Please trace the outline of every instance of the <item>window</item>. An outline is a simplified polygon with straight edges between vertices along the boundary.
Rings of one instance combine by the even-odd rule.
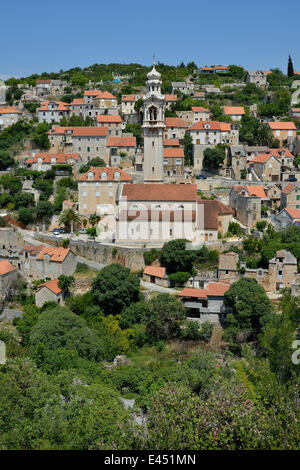
[[[96,193],[96,197],[99,197],[100,196],[100,192],[98,190]]]
[[[111,190],[109,193],[110,198],[111,197],[113,196],[113,192]]]
[[[83,197],[86,197],[87,193],[85,191],[82,193]]]
[[[87,147],[87,152],[90,152],[90,147]]]

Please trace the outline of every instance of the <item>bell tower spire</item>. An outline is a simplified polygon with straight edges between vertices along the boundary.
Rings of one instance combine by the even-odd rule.
[[[144,136],[144,182],[149,183],[163,183],[163,133],[165,126],[165,98],[161,93],[161,87],[162,83],[160,74],[155,68],[155,64],[153,60],[153,67],[147,76],[147,92],[144,97],[143,110],[143,114],[144,118],[143,122]],[[152,59],[155,60],[155,54]]]

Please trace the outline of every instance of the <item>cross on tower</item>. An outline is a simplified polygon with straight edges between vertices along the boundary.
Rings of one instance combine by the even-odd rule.
[[[154,52],[153,57],[153,65],[155,65],[155,57],[156,57]]]

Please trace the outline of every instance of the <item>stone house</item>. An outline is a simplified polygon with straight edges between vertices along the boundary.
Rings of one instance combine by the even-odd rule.
[[[21,112],[15,107],[17,106],[6,106],[4,107],[0,107],[0,130],[2,130],[16,123],[22,116]]]
[[[122,136],[122,121],[121,116],[117,114],[118,115],[98,115],[96,119],[97,125],[99,127],[107,127],[108,129],[108,136]]]
[[[244,276],[253,278],[267,291],[265,292],[277,293],[284,288],[291,288],[293,281],[300,279],[300,274],[298,274],[297,265],[297,258],[288,251],[283,249],[276,252],[276,256],[272,259],[269,260],[269,265],[268,269],[250,269],[246,268]]]
[[[255,85],[260,87],[262,86],[266,86],[267,84],[267,76],[265,72],[261,70],[257,70],[255,71],[249,71],[247,74],[246,78],[246,82],[250,83],[254,83]]]
[[[51,169],[53,165],[71,165],[73,168],[73,173],[75,176],[82,164],[80,156],[78,154],[50,153],[37,153],[31,158],[26,160],[25,163],[29,168],[35,171],[43,171],[45,172]]]
[[[193,140],[193,145],[216,145],[220,143],[224,144],[228,144],[237,145],[239,132],[237,126],[233,124],[216,121],[199,121],[188,128],[187,131],[191,136]]]
[[[229,201],[229,205],[233,210],[236,218],[240,222],[246,227],[251,228],[255,228],[257,222],[261,220],[261,208],[262,204],[270,205],[270,202],[266,194],[263,186],[235,186],[230,190]]]
[[[245,111],[243,106],[224,106],[223,109],[223,114],[228,117],[232,119],[234,121],[241,121],[243,115],[245,115]]]
[[[19,252],[18,269],[29,278],[36,279],[43,279],[50,280],[58,277],[63,274],[68,276],[73,274],[76,268],[77,262],[76,256],[69,248],[55,247],[47,247],[41,244],[37,246],[31,245],[25,245]]]
[[[184,152],[183,148],[177,147],[171,148],[164,148],[163,153],[164,176],[175,176],[180,175],[181,177],[184,173]]]
[[[288,142],[289,141],[291,141],[295,139],[297,130],[295,125],[294,122],[282,122],[279,121],[275,122],[268,122],[269,127],[272,131],[274,138],[278,139],[280,143],[281,146]]]
[[[24,192],[32,194],[34,198],[35,203],[37,203],[39,201],[40,193],[38,189],[33,188],[33,183],[34,183],[33,179],[25,179],[22,185],[22,192]]]
[[[253,158],[249,164],[251,168],[259,178],[262,181],[280,181],[281,177],[281,163],[276,157],[271,154],[259,154],[257,157]]]
[[[186,131],[188,127],[188,125],[183,119],[172,117],[167,117],[165,120],[165,126],[166,124],[164,135],[165,133],[164,138],[167,139],[183,139]]]
[[[210,110],[205,108],[201,106],[194,106],[193,108],[192,106],[193,118],[193,122],[195,123],[201,121],[209,121],[210,119]]]
[[[59,304],[63,304],[63,298],[62,291],[58,286],[58,282],[60,281],[56,278],[52,280],[51,280],[39,285],[37,290],[35,293],[35,303],[37,307],[41,307],[47,302],[55,302]]]
[[[4,260],[0,260],[0,295],[3,300],[6,296],[8,291],[11,285],[17,278],[17,268],[7,260],[5,258]]]
[[[136,112],[134,108],[136,101],[138,101],[141,97],[142,99],[142,94],[132,94],[128,95],[122,95],[121,100],[121,114],[124,115],[129,115],[136,114]]]
[[[90,160],[97,157],[101,158],[108,163],[107,156],[107,139],[108,129],[105,127],[70,127],[54,126],[48,133],[51,147],[51,151],[56,152],[77,153],[81,159],[82,164],[86,164]]]
[[[184,94],[189,95],[193,94],[194,90],[194,86],[193,82],[189,81],[185,81],[187,82],[173,82],[171,83],[172,91],[172,95],[177,90]]]
[[[251,160],[260,154],[264,154],[269,153],[269,148],[265,146],[245,146],[244,149],[246,153],[247,161],[247,163],[251,162]]]
[[[230,283],[220,282],[209,282],[206,288],[202,289],[184,288],[179,295],[186,309],[186,314],[187,318],[193,318],[197,319],[202,323],[206,321],[213,323],[222,323],[226,315],[230,311],[225,307],[224,300],[224,296],[230,287]]]
[[[100,94],[94,98],[94,101],[96,106],[99,110],[108,111],[116,110],[118,105],[116,97],[107,91],[105,91]]]
[[[183,120],[189,127],[194,121],[194,115],[193,111],[189,110],[190,111],[177,111],[177,114],[178,118]]]
[[[291,225],[295,225],[300,226],[300,209],[294,208],[289,208],[287,207],[280,211],[280,213],[276,215],[274,220],[275,224],[275,229],[281,231],[279,230],[283,230],[286,228]]]
[[[17,245],[18,245],[17,241],[18,233],[16,228],[8,227],[0,227],[0,258],[4,258],[10,261],[15,265],[18,258],[18,249]]]
[[[84,93],[83,101],[85,104],[89,104],[93,103],[95,99],[99,97],[102,93],[102,91],[98,89],[99,90],[85,90]]]
[[[221,253],[219,256],[219,260],[217,272],[217,276],[220,281],[224,281],[224,280],[228,281],[233,282],[239,279],[240,277],[238,270],[239,255],[233,251],[229,253]]]
[[[70,104],[59,101],[43,101],[41,107],[37,109],[38,117],[39,122],[55,123],[59,123],[64,116],[67,120],[70,115]]]
[[[278,185],[272,185],[268,186],[265,186],[265,193],[268,199],[270,200],[272,209],[277,209],[280,207],[281,195],[282,192],[280,186]]]
[[[233,214],[233,210],[218,200],[204,200],[198,199],[198,221],[199,239],[204,242],[214,242],[218,240],[218,235],[219,233],[223,236],[228,232],[229,224],[232,220]]]
[[[300,209],[300,189],[296,186],[293,184],[288,184],[282,189],[281,194],[281,201],[280,208],[282,209],[287,208],[291,208]]]
[[[180,146],[179,141],[178,139],[164,139],[163,142],[163,147],[166,148],[175,148]]]
[[[133,157],[136,152],[136,137],[130,136],[123,136],[121,137],[109,137],[107,138],[106,161],[109,162],[112,155],[121,154],[125,154],[126,156]]]
[[[172,105],[177,103],[177,95],[175,94],[166,94],[165,97],[165,101],[166,109],[171,110]]]
[[[94,213],[101,214],[101,211],[108,206],[116,207],[118,194],[120,190],[120,185],[124,183],[132,183],[132,178],[125,172],[117,167],[91,167],[89,171],[81,175],[78,180],[78,191],[79,213],[82,215],[89,215]]]
[[[247,166],[247,162],[245,148],[241,145],[233,146],[231,145],[227,154],[227,166],[232,169],[232,177],[236,179],[241,179],[241,172],[246,170]]]
[[[162,267],[152,266],[146,266],[143,272],[143,281],[161,286],[162,287],[169,287],[169,282],[168,277],[166,273],[166,268]]]
[[[49,79],[45,79],[47,80],[36,80],[35,92],[37,97],[38,96],[41,97],[46,96],[51,94],[51,80]]]

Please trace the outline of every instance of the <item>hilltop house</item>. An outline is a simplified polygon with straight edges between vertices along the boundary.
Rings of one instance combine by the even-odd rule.
[[[263,186],[235,186],[231,189],[229,197],[230,200],[229,205],[233,210],[237,219],[246,227],[251,228],[255,228],[257,222],[261,220],[261,212],[262,204],[269,205],[271,204],[266,194]]]
[[[0,107],[0,130],[2,130],[14,124],[22,117],[21,112],[15,107],[17,106],[6,106],[4,107]]]
[[[43,279],[50,280],[58,277],[62,274],[69,276],[73,274],[76,268],[77,263],[75,254],[68,248],[56,247],[47,247],[41,244],[37,246],[33,245],[25,245],[19,252],[18,269],[29,278],[36,279]]]
[[[3,299],[5,298],[11,285],[17,278],[17,268],[7,260],[5,258],[4,260],[0,260],[0,298]]]
[[[43,101],[41,107],[37,109],[38,117],[39,122],[55,123],[59,123],[64,116],[67,120],[70,115],[70,111],[69,104],[59,101]]]
[[[35,171],[43,171],[45,172],[51,169],[53,165],[71,165],[73,168],[73,173],[76,174],[82,164],[81,159],[79,155],[75,153],[70,154],[58,153],[38,153],[33,156],[33,158],[26,159],[25,163],[29,168]]]
[[[276,122],[269,122],[268,124],[270,128],[272,131],[274,138],[278,139],[280,143],[281,146],[287,142],[288,142],[289,137],[292,141],[296,136],[296,132],[297,130],[295,125],[294,122],[287,121],[285,122],[278,121]]]
[[[97,125],[99,127],[107,127],[108,129],[108,136],[122,136],[122,120],[120,116],[121,115],[115,114],[117,115],[106,115],[102,114],[104,115],[98,115],[96,119]]]
[[[59,304],[63,304],[63,295],[62,291],[58,286],[58,282],[59,282],[57,278],[46,282],[39,285],[37,290],[35,293],[35,303],[37,307],[41,307],[47,302],[55,302]]]

